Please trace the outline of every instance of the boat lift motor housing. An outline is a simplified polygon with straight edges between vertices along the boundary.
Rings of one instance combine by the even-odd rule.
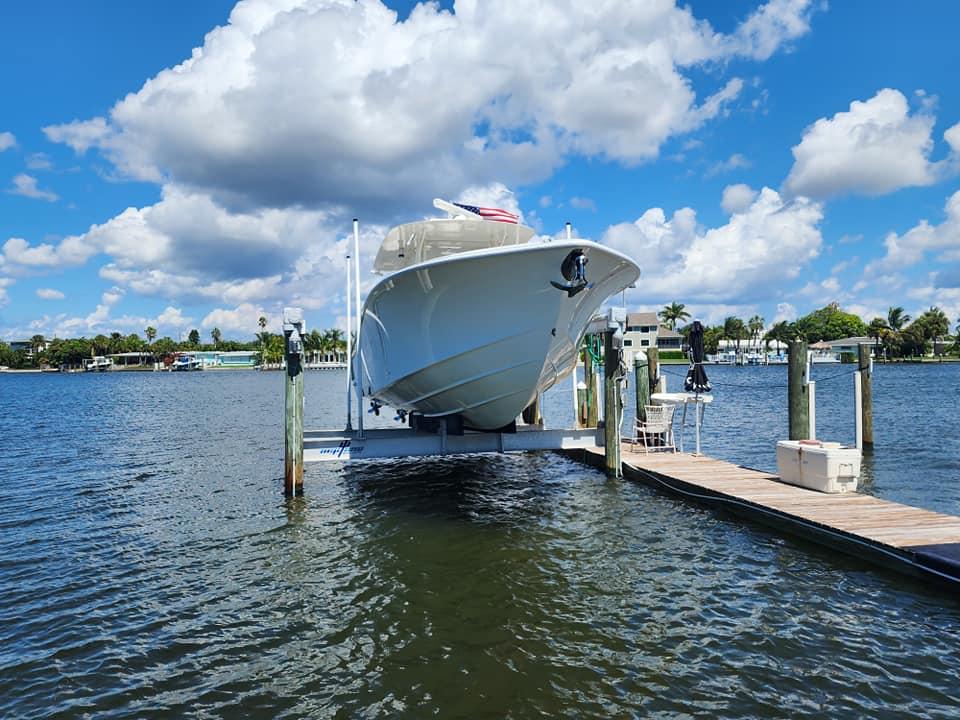
[[[283,308],[283,333],[288,339],[288,353],[292,356],[299,358],[303,355],[303,345],[302,338],[305,331],[305,327],[301,308]]]
[[[623,348],[624,328],[627,318],[626,308],[620,307],[610,307],[608,310],[607,324],[609,329],[613,331],[613,346],[618,349]]]

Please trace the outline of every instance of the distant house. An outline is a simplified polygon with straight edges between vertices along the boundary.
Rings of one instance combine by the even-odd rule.
[[[12,351],[25,351],[26,357],[32,359],[34,350],[32,342],[28,340],[22,341],[12,341],[8,343],[9,346]],[[39,352],[45,352],[48,348],[49,342],[45,341],[39,344],[38,348]]]
[[[829,341],[823,341],[830,349],[833,353],[850,353],[854,355],[858,354],[858,346],[861,344],[869,345],[871,354],[873,354],[875,342],[875,338],[864,336],[857,336],[855,337],[850,337]]]
[[[658,329],[657,342],[657,347],[662,350],[682,350],[683,340],[683,336],[678,332],[664,325],[660,325]]]
[[[624,351],[632,356],[635,351],[657,346],[659,321],[655,312],[639,312],[637,313],[628,313],[624,341]]]
[[[683,346],[683,338],[681,334],[660,323],[657,314],[653,312],[639,312],[635,313],[628,313],[626,327],[624,335],[624,353],[630,360],[637,351],[653,347],[663,350],[681,351]]]
[[[114,367],[134,367],[152,364],[153,360],[153,354],[144,352],[127,352],[123,353],[116,353],[106,356],[111,359]]]

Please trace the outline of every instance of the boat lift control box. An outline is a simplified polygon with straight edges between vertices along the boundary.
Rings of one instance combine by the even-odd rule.
[[[859,449],[844,447],[839,443],[816,441],[788,441],[777,442],[777,457],[781,481],[830,494],[856,491],[860,473],[861,454]]]

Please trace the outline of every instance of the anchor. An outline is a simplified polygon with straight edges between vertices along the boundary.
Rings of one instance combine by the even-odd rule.
[[[550,280],[552,286],[559,290],[566,291],[569,298],[573,297],[589,286],[586,277],[585,268],[588,260],[582,249],[575,249],[568,254],[561,266],[561,273],[568,282],[566,285]]]

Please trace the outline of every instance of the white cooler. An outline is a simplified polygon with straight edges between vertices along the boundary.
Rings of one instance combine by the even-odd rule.
[[[781,480],[788,483],[828,493],[855,492],[860,474],[861,452],[856,448],[846,448],[837,443],[814,441],[779,441],[777,445],[778,466]]]

